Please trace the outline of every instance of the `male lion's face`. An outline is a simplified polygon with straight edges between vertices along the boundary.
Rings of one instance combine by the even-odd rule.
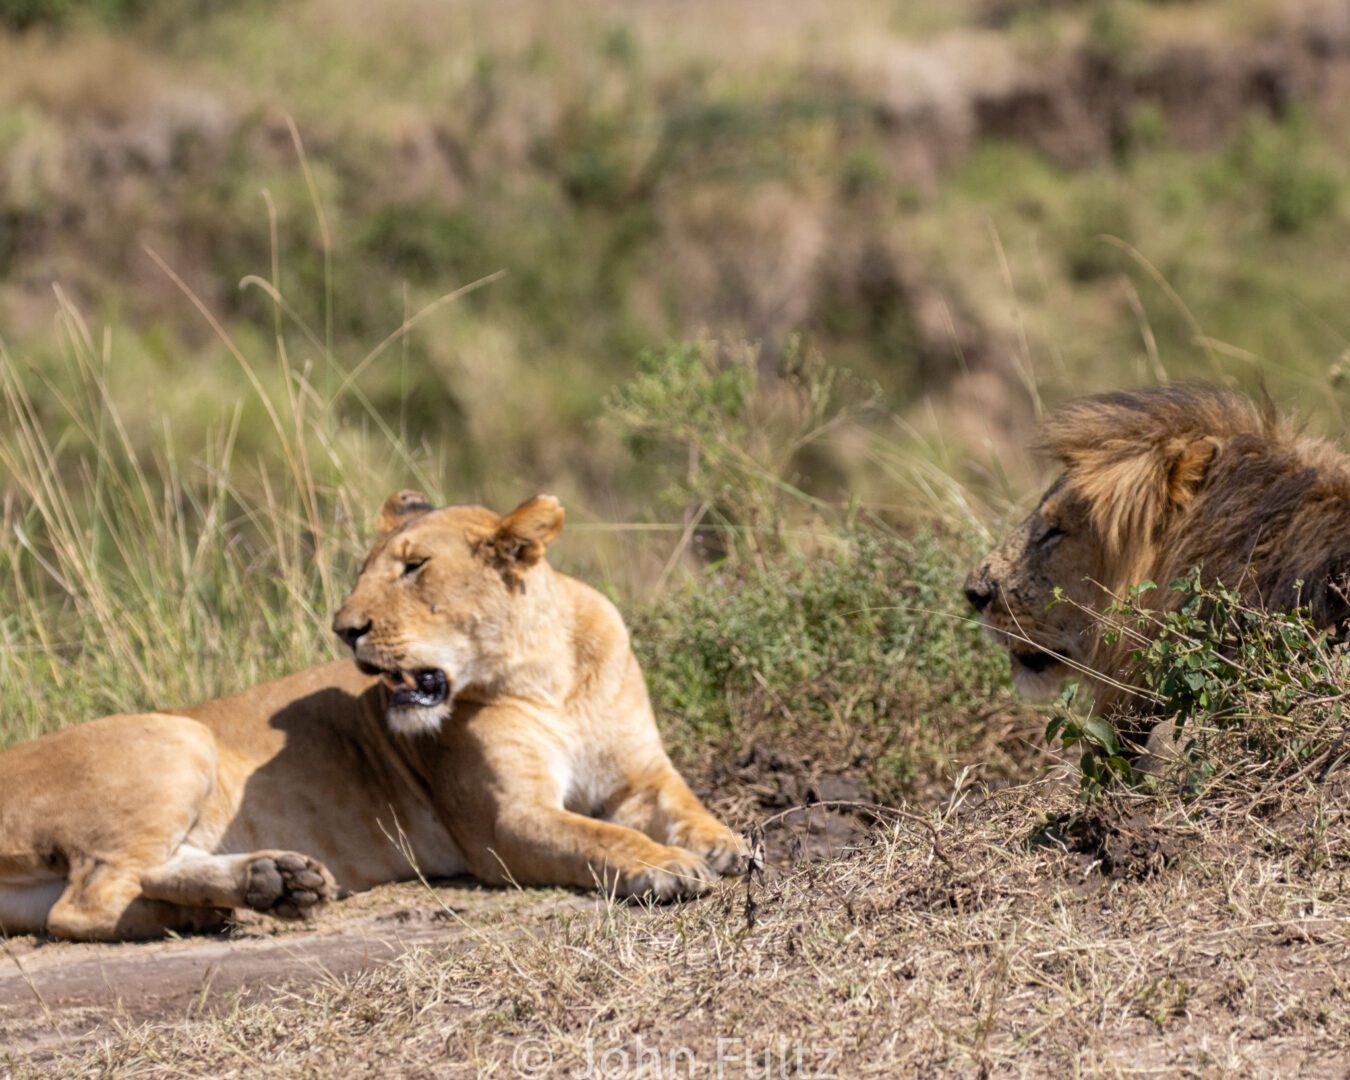
[[[519,632],[518,618],[532,567],[542,560],[545,548],[561,529],[564,510],[552,496],[538,496],[503,518],[481,507],[456,507],[434,510],[420,493],[399,492],[386,503],[380,522],[382,533],[369,552],[355,587],[332,624],[364,672],[381,675],[390,692],[388,718],[392,727],[402,732],[433,731],[450,715],[454,696],[470,688],[490,688],[505,677],[514,658]]]
[[[1076,665],[1090,664],[1098,626],[1089,609],[1101,601],[1102,549],[1083,500],[1057,481],[1044,496],[1036,509],[971,571],[964,584],[964,593],[993,639],[1009,651],[1014,685],[1019,693],[1034,700],[1052,699]],[[1064,600],[1056,604],[1056,587]]]

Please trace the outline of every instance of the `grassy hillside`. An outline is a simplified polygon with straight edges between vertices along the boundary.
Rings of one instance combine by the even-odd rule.
[[[698,336],[757,342],[770,369],[796,333],[882,388],[900,424],[943,439],[957,470],[1016,448],[1039,401],[1097,386],[1195,374],[1269,385],[1337,424],[1346,329],[1334,271],[1350,230],[1342,93],[1350,35],[1322,5],[1096,2],[1047,5],[839,3],[627,6],[594,0],[562,10],[540,0],[495,4],[311,0],[281,5],[13,4],[0,13],[16,30],[0,40],[0,326],[14,361],[54,384],[35,401],[46,416],[69,383],[53,285],[85,318],[134,443],[148,449],[167,416],[187,461],[200,454],[244,394],[236,445],[246,454],[270,453],[269,422],[249,382],[284,396],[278,341],[350,447],[381,418],[457,496],[510,500],[529,487],[553,486],[597,518],[647,517],[645,472],[594,427],[607,388],[632,374],[644,349]],[[823,497],[887,501],[892,487],[863,445],[836,447],[802,481]],[[438,307],[438,299],[500,272],[502,276]]]

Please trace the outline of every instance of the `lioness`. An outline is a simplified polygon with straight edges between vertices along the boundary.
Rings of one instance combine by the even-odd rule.
[[[1033,512],[973,569],[965,582],[965,595],[995,639],[1009,650],[1015,686],[1030,697],[1052,697],[1067,676],[1079,671],[1092,683],[1098,709],[1130,709],[1130,643],[1108,644],[1094,613],[1133,586],[1149,579],[1165,588],[1148,602],[1165,610],[1179,598],[1165,586],[1199,564],[1205,580],[1236,588],[1252,604],[1282,611],[1304,606],[1319,627],[1343,631],[1350,616],[1346,585],[1350,566],[1350,458],[1324,441],[1300,434],[1294,424],[1237,392],[1210,386],[1184,385],[1088,397],[1071,403],[1046,421],[1039,446],[1062,469]],[[1068,602],[1053,603],[1057,587]]]
[[[472,874],[485,882],[593,886],[662,898],[695,895],[742,862],[744,842],[705,809],[675,771],[659,740],[643,679],[618,612],[600,593],[548,566],[544,551],[563,526],[563,510],[552,496],[535,497],[504,517],[469,505],[436,510],[417,492],[392,495],[381,515],[379,536],[333,626],[357,660],[329,663],[233,696],[186,709],[103,718],[0,753],[0,930],[84,940],[136,939],[219,925],[233,908],[292,919],[343,893],[409,877]]]

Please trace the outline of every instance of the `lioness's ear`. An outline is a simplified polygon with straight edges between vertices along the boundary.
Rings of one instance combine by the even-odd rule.
[[[402,490],[390,496],[384,504],[377,521],[377,528],[381,534],[388,533],[410,519],[430,511],[433,507],[427,496],[420,491],[410,490]]]
[[[551,495],[538,495],[520,505],[502,520],[491,542],[493,553],[500,560],[529,566],[541,559],[546,548],[561,532],[565,513],[558,499]]]

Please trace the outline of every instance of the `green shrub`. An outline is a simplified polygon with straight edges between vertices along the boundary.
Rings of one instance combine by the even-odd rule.
[[[1288,160],[1270,176],[1267,183],[1267,217],[1271,230],[1282,233],[1296,233],[1329,216],[1335,209],[1339,201],[1342,185],[1340,178],[1329,171],[1310,166],[1296,160]]]
[[[1338,206],[1344,183],[1342,175],[1328,167],[1324,160],[1325,149],[1314,125],[1304,112],[1297,110],[1280,123],[1260,120],[1249,123],[1228,156],[1233,175],[1230,183],[1238,188],[1252,186],[1258,195],[1266,225],[1272,232],[1286,234],[1300,233],[1332,215]]]
[[[419,283],[468,282],[495,269],[484,256],[489,241],[478,218],[463,209],[448,210],[425,202],[405,202],[383,205],[374,210],[364,224],[358,244],[369,261],[383,261],[397,276]]]
[[[877,406],[880,391],[793,339],[777,371],[766,371],[758,349],[750,346],[723,347],[711,342],[674,344],[646,353],[637,376],[611,393],[606,402],[607,419],[638,458],[670,478],[663,494],[667,504],[684,509],[717,530],[730,551],[747,554],[782,546],[783,531],[794,516],[828,509],[816,495],[797,486],[797,465],[805,452],[841,428],[860,420]]]
[[[1113,273],[1120,273],[1128,265],[1120,250],[1106,238],[1112,237],[1129,242],[1133,237],[1133,219],[1129,202],[1107,182],[1087,188],[1078,196],[1072,207],[1065,242],[1065,256],[1069,273],[1073,279],[1081,283],[1093,282]]]
[[[684,761],[730,760],[759,743],[807,756],[822,768],[861,771],[878,799],[913,795],[916,786],[945,776],[958,758],[1007,767],[1011,754],[994,737],[1013,705],[1006,691],[1006,660],[981,645],[978,627],[962,612],[958,583],[975,550],[971,538],[928,531],[902,538],[875,524],[860,523],[815,552],[784,553],[762,564],[722,565],[639,611],[631,621],[635,645],[646,670],[653,700],[673,753]]]
[[[152,14],[175,18],[200,17],[206,10],[220,8],[218,3],[209,4],[201,0],[173,0],[172,4],[165,0],[0,0],[0,27],[20,31],[39,26],[59,26],[78,21],[96,21],[115,27],[128,25],[145,16]]]
[[[125,22],[141,13],[146,6],[148,0],[0,0],[0,25],[19,30],[42,24],[58,24],[80,15],[89,15],[111,23]]]
[[[1118,69],[1126,69],[1137,60],[1143,45],[1143,33],[1137,13],[1123,0],[1093,0],[1087,24],[1085,47],[1097,60]]]

